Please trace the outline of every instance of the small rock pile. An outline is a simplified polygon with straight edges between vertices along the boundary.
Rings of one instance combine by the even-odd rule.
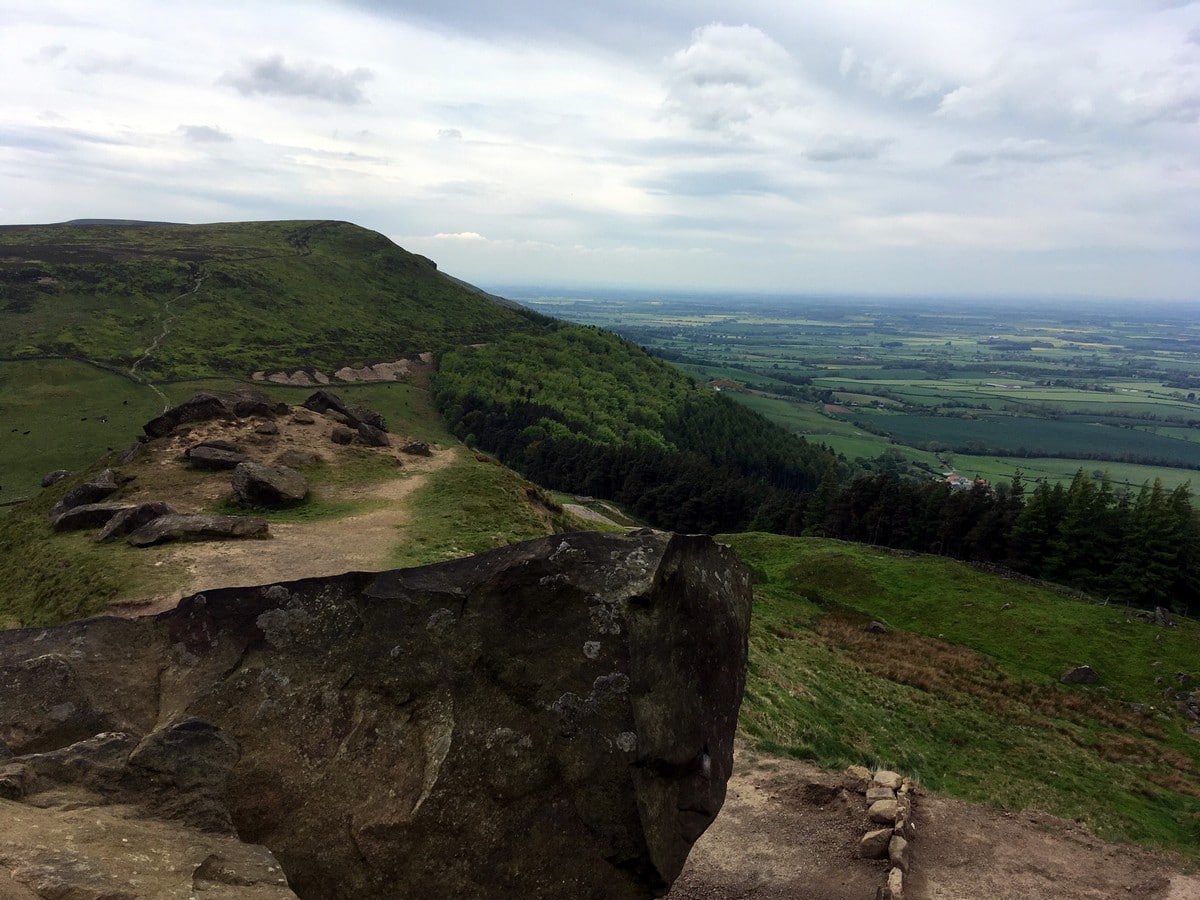
[[[858,856],[868,859],[888,859],[890,867],[885,885],[879,888],[875,900],[904,900],[904,880],[909,868],[909,844],[914,836],[913,809],[913,787],[911,779],[889,770],[878,770],[873,774],[864,766],[851,766],[845,772],[858,792],[864,794],[868,805],[867,816],[874,827],[866,832],[859,843]]]

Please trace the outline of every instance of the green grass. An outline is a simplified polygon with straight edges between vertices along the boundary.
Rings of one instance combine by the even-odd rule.
[[[1162,706],[1162,686],[1154,681],[1184,670],[1196,676],[1200,631],[1194,622],[1164,630],[1131,618],[1125,609],[1082,604],[1047,590],[986,575],[961,564],[937,558],[895,555],[840,542],[748,534],[725,536],[755,572],[750,671],[739,728],[758,747],[839,767],[852,763],[892,766],[918,777],[926,787],[1010,809],[1033,807],[1082,821],[1101,836],[1177,850],[1200,861],[1200,743],[1185,734],[1181,716],[1139,712],[1130,703]],[[1059,685],[1056,678],[1069,666],[1087,663],[1101,672],[1101,683],[1091,687]],[[874,618],[894,629],[887,635],[869,635],[862,626]]]
[[[538,510],[538,489],[490,458],[468,451],[460,451],[460,455],[451,465],[429,474],[426,484],[415,492],[410,503],[411,515],[409,523],[400,529],[397,547],[388,564],[395,567],[421,565],[465,556],[543,535],[566,526],[565,519],[554,520],[557,514],[551,509]]]

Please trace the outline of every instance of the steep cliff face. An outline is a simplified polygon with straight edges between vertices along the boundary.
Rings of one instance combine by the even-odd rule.
[[[645,531],[629,535],[572,534],[549,537],[437,566],[214,591],[191,597],[153,620],[94,619],[58,628],[0,633],[0,737],[12,758],[0,762],[0,803],[54,805],[55,791],[68,782],[91,803],[121,803],[188,828],[229,831],[276,854],[295,892],[304,898],[394,896],[640,898],[663,894],[723,802],[745,673],[750,597],[750,576],[731,551],[707,539]],[[78,761],[48,766],[45,756],[68,753]]]

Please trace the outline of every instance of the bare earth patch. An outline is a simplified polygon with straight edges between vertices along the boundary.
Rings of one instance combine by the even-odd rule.
[[[856,859],[855,847],[868,827],[862,795],[851,793],[848,805],[838,792],[843,777],[802,762],[754,754],[740,747],[725,804],[716,821],[694,846],[684,871],[668,895],[676,900],[869,900],[886,880],[887,862]],[[1183,873],[1178,863],[1162,855],[1096,839],[1072,823],[1032,811],[1012,814],[920,792],[916,801],[916,836],[912,844],[912,866],[904,894],[908,900],[1105,900],[1126,897],[1142,900],[1200,900],[1200,877]]]
[[[362,501],[367,512],[313,522],[272,522],[268,540],[185,543],[152,549],[159,556],[153,564],[181,574],[175,588],[149,600],[116,607],[109,611],[118,615],[150,615],[171,608],[184,596],[221,587],[249,586],[356,571],[382,571],[399,538],[398,529],[409,521],[408,498],[424,484],[429,474],[451,464],[459,451],[451,448],[439,449],[430,457],[406,455],[393,448],[346,447],[334,444],[328,437],[334,423],[317,414],[313,424],[295,423],[286,415],[277,419],[279,435],[259,436],[253,428],[263,420],[202,423],[184,434],[155,442],[146,461],[138,466],[136,487],[126,495],[131,502],[164,499],[182,512],[198,512],[231,493],[229,472],[188,472],[182,458],[185,448],[201,441],[217,439],[234,441],[253,461],[271,463],[285,450],[303,450],[318,453],[332,469],[344,464],[355,455],[367,452],[395,465],[395,477],[350,485],[320,484],[314,492],[326,502]]]

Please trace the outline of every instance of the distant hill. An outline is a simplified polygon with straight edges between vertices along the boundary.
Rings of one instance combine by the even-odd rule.
[[[136,365],[138,374],[153,381],[227,374],[243,378],[260,369],[356,366],[488,340],[514,332],[539,330],[543,317],[440,273],[432,261],[404,250],[380,234],[340,221],[249,222],[196,225],[100,220],[79,220],[55,225],[0,227],[0,357],[59,356],[84,359],[125,371]]]

